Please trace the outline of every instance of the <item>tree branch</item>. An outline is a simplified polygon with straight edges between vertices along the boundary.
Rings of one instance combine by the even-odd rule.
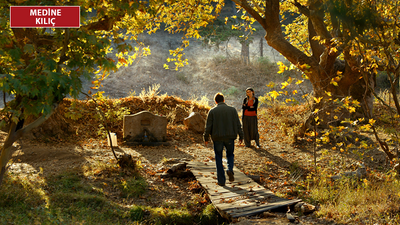
[[[324,12],[321,5],[322,3],[318,0],[312,0],[314,1],[310,1],[310,7],[309,5],[310,11],[310,15],[309,17],[317,34],[322,37],[321,38],[321,39],[325,39],[328,41],[330,41],[332,37],[327,28],[324,22]]]
[[[266,20],[248,4],[247,1],[239,0],[232,0],[234,3],[238,5],[244,9],[258,22],[262,25],[265,30],[266,28]]]
[[[315,38],[317,35],[317,34],[310,19],[308,21],[308,33],[309,33],[308,37],[310,44],[310,45],[312,52],[312,57],[318,62],[320,62],[320,57],[323,53],[325,48],[324,46],[320,44],[318,40],[314,40],[314,36]]]
[[[69,59],[70,58],[66,56],[66,52],[68,48],[69,40],[69,28],[65,28],[65,36],[62,50],[60,56],[60,58],[58,64],[62,64],[63,63]]]
[[[122,164],[121,166],[120,161],[117,156],[114,149],[114,145],[113,145],[110,131],[107,124],[106,117],[102,111],[96,107],[96,109],[99,113],[104,123],[104,126],[107,132],[108,137],[110,142],[110,146],[114,156],[117,161],[122,168]],[[81,91],[81,93],[88,97],[90,99],[92,99],[98,106],[96,99]]]
[[[283,34],[280,19],[280,15],[279,0],[266,0],[266,4],[265,21],[267,21],[265,26],[266,34],[265,38],[270,46],[275,49],[288,59],[292,63],[297,66],[304,65],[309,65],[311,69],[309,69],[313,71],[317,74],[321,73],[317,72],[320,68],[318,64],[318,61],[313,58],[308,56],[304,53],[295,47],[290,43],[286,40]],[[317,77],[313,76],[309,78],[314,84],[314,79],[320,79]],[[299,69],[303,68],[307,71],[306,67],[299,67]]]
[[[82,28],[86,30],[95,30],[99,31],[101,30],[110,31],[113,27],[114,24],[122,18],[122,16],[113,17],[109,17],[108,14],[97,21],[86,25],[81,27]]]
[[[300,12],[301,13],[309,18],[310,16],[310,10],[306,7],[302,5],[296,0],[295,1],[293,4],[297,7]]]
[[[258,12],[259,16],[261,13],[261,16],[264,12],[257,3],[253,0],[251,0],[251,1],[256,8]]]

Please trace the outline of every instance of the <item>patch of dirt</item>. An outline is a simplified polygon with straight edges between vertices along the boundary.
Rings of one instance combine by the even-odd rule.
[[[156,207],[166,204],[183,204],[200,197],[190,192],[193,178],[161,178],[158,173],[165,171],[167,161],[193,160],[208,162],[214,160],[214,153],[211,145],[205,147],[202,140],[202,135],[189,130],[182,124],[168,126],[167,135],[170,145],[149,147],[143,146],[127,146],[123,144],[119,134],[119,146],[116,150],[117,155],[129,154],[133,156],[134,160],[140,161],[143,167],[142,174],[146,179],[148,184],[148,191],[141,197],[127,200],[111,189],[105,192],[109,198],[126,205],[138,204]],[[260,149],[245,147],[236,143],[235,150],[235,166],[248,175],[261,176],[261,185],[275,193],[286,193],[291,196],[296,185],[295,180],[304,179],[313,161],[312,145],[305,142],[293,146],[291,139],[272,121],[261,120],[259,125],[260,129],[261,145]],[[84,166],[95,165],[99,162],[113,164],[117,163],[110,148],[105,140],[100,138],[83,138],[73,132],[70,137],[77,140],[73,143],[64,137],[55,141],[51,139],[39,139],[34,136],[28,136],[19,141],[15,145],[16,150],[13,155],[11,167],[8,171],[15,174],[34,175],[42,174],[47,177],[65,171],[73,169],[81,171]],[[233,221],[232,224],[288,224],[283,212],[273,212],[273,217],[256,216],[243,218]],[[301,224],[335,224],[331,221],[316,219],[311,215],[299,218]],[[377,151],[374,156],[374,160],[384,160],[382,152]],[[87,176],[88,180],[105,179],[99,176]],[[287,172],[293,172],[297,166],[296,177]],[[204,196],[204,204],[208,204],[209,200]],[[1,138],[4,139],[6,134],[1,132]],[[69,124],[75,129],[76,124]]]
[[[191,194],[190,189],[192,178],[179,179],[175,178],[168,178],[162,179],[156,174],[164,170],[166,159],[206,161],[213,161],[214,153],[211,144],[207,148],[202,141],[202,135],[188,130],[181,124],[168,129],[168,136],[169,146],[159,146],[155,147],[137,146],[132,147],[123,145],[121,139],[118,140],[120,145],[116,150],[117,155],[129,154],[133,156],[135,160],[141,161],[143,167],[142,174],[146,179],[149,186],[147,193],[139,198],[135,198],[127,201],[111,189],[105,192],[109,198],[126,205],[138,204],[156,207],[169,203],[174,204],[184,204],[200,196]],[[84,166],[95,165],[101,162],[105,163],[116,164],[116,161],[106,141],[99,138],[82,139],[76,136],[74,137],[81,141],[74,143],[59,140],[58,142],[44,143],[36,139],[24,138],[15,144],[16,150],[13,155],[13,163],[8,171],[15,174],[36,175],[41,174],[47,177],[65,171],[73,169],[81,171]],[[310,164],[311,158],[310,146],[305,145],[294,147],[280,129],[264,129],[261,123],[260,133],[262,137],[261,149],[249,148],[236,144],[235,153],[235,165],[246,174],[261,176],[261,184],[274,192],[286,193],[294,188],[295,184],[291,181],[292,177],[288,174],[293,163],[303,166]],[[239,224],[261,224],[265,223],[278,224],[288,224],[283,212],[274,212],[275,217],[265,218],[258,216],[238,219],[232,222]],[[300,218],[301,224],[329,224],[329,221],[317,220],[310,216]],[[92,180],[105,178],[88,175],[87,179]],[[208,204],[209,200],[205,199],[203,204]],[[5,138],[5,133],[1,132],[1,137]]]

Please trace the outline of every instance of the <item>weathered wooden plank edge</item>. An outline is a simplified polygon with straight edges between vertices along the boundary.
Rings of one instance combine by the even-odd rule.
[[[227,183],[231,185],[242,185],[251,184],[255,184],[260,185],[254,181],[250,178],[246,176],[240,177],[236,177],[235,175],[235,181],[233,182],[231,182],[227,180]],[[201,175],[197,174],[194,173],[194,176],[199,180],[203,180],[208,183],[213,183],[217,182],[217,175],[215,174],[210,174],[210,175],[202,173]],[[193,171],[191,172],[193,173]]]
[[[218,196],[215,196],[211,197],[210,195],[210,200],[218,204],[226,203],[226,201],[230,201],[235,198],[238,198],[231,204],[237,204],[242,202],[251,201],[257,201],[264,200],[270,203],[282,201],[284,201],[288,199],[281,198],[274,195],[266,194],[258,194],[256,195],[247,196],[247,198],[240,198],[244,196],[240,196],[234,197]]]
[[[223,195],[226,197],[234,197],[247,195],[249,196],[256,195],[263,192],[267,195],[273,195],[275,196],[272,192],[266,189],[260,189],[251,191],[243,189],[242,190],[226,191],[221,191],[209,193],[210,197],[219,196]]]
[[[198,171],[191,169],[191,171],[195,177],[200,178],[208,178],[217,177],[217,173],[216,172],[212,172]],[[247,176],[242,174],[243,175],[235,175],[235,183],[240,182],[244,183],[249,182],[256,182],[251,179],[251,178]]]
[[[245,211],[249,208],[253,208],[256,207],[256,208],[268,206],[276,204],[281,205],[285,205],[286,201],[279,199],[275,201],[261,202],[260,200],[254,199],[245,199],[247,200],[243,200],[230,203],[225,202],[221,202],[213,203],[215,206],[220,208],[226,211],[233,210],[238,210]]]
[[[270,190],[266,189],[262,186],[257,184],[258,185],[235,185],[230,187],[228,186],[222,186],[224,187],[219,186],[215,183],[208,184],[206,183],[201,183],[201,185],[205,188],[216,190],[219,192],[225,193],[226,192],[254,192],[258,191],[263,190],[270,192]]]
[[[216,205],[217,205],[225,210],[229,210],[242,208],[246,208],[256,206],[263,206],[277,204],[281,204],[288,201],[292,201],[293,200],[283,199],[274,199],[274,201],[268,201],[265,203],[261,203],[257,202],[257,199],[242,199],[244,200],[239,202],[239,201],[231,203],[222,202],[220,203],[216,203]]]
[[[226,212],[226,213],[230,215],[230,217],[234,218],[246,216],[254,215],[273,209],[290,205],[294,204],[303,200],[300,199],[295,199],[297,200],[290,200],[283,202],[281,202],[273,203],[261,206],[257,206],[255,209],[253,206],[253,209],[249,208],[241,208],[239,213],[234,211],[239,211],[239,208],[238,210],[234,210],[220,209],[222,210]]]

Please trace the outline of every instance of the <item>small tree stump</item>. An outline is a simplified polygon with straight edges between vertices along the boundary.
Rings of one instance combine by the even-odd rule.
[[[136,169],[136,161],[134,160],[133,159],[131,155],[129,154],[124,154],[118,158],[118,164],[119,164],[121,168],[125,168]]]

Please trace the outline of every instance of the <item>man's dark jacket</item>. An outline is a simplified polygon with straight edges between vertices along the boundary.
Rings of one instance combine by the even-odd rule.
[[[241,124],[239,117],[235,108],[228,105],[224,103],[218,103],[218,105],[210,110],[207,117],[206,126],[204,134],[204,141],[208,141],[210,134],[213,141],[219,141],[223,140],[236,139],[238,134],[240,140],[243,140],[243,132]]]

